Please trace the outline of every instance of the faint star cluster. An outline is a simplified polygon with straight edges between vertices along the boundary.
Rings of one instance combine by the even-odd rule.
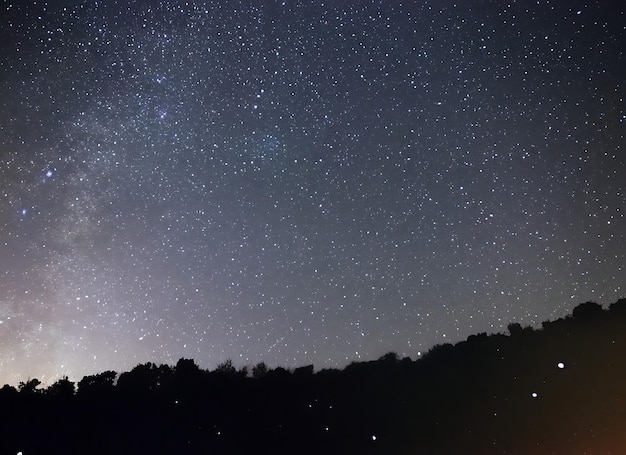
[[[67,373],[72,378],[107,369],[124,370],[144,361],[175,363],[179,357],[193,358],[205,369],[231,357],[236,364],[341,366],[394,351],[414,358],[437,343],[458,341],[473,333],[504,331],[511,321],[532,325],[563,315],[587,299],[607,304],[624,296],[625,265],[624,48],[624,5],[602,2],[344,2],[187,2],[5,2],[2,7],[0,86],[0,383],[14,383],[30,376],[49,381]]]

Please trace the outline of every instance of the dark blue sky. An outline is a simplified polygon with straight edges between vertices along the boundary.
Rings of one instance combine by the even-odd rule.
[[[382,2],[217,1],[213,2],[3,2],[0,22],[0,384],[38,377],[46,383],[65,373],[74,378],[106,369],[125,370],[141,362],[174,363],[180,357],[194,358],[204,369],[230,358],[237,364],[342,366],[353,360],[376,358],[391,350],[414,358],[437,343],[454,342],[478,332],[505,331],[508,323],[534,324],[563,315],[587,299],[607,304],[625,296],[625,167],[624,144],[625,19],[623,2]]]

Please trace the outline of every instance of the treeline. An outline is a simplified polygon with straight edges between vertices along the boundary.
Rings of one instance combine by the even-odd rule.
[[[277,453],[318,454],[322,453],[441,454],[623,454],[626,446],[626,299],[619,300],[606,310],[592,301],[577,306],[570,317],[543,323],[541,330],[509,324],[509,334],[477,334],[455,345],[437,345],[417,361],[389,353],[376,361],[352,363],[343,370],[328,369],[315,372],[313,366],[269,369],[264,363],[237,370],[229,360],[212,371],[201,370],[192,359],[180,359],[175,366],[146,363],[120,374],[110,371],[85,377],[75,384],[66,377],[43,389],[37,379],[0,389],[0,453],[22,454],[166,454]]]

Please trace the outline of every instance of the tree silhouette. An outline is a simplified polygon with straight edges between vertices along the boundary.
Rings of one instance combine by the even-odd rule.
[[[109,393],[113,388],[117,374],[115,371],[107,370],[107,371],[93,375],[89,375],[82,378],[78,383],[78,389],[77,393],[83,395],[91,395],[95,396]]]
[[[47,388],[45,392],[46,395],[63,399],[68,399],[75,394],[75,386],[74,382],[70,381],[68,377],[64,375],[64,377],[58,380]]]
[[[219,364],[216,369],[215,372],[219,374],[226,375],[235,375],[237,371],[236,370],[231,359],[228,359],[222,363]]]
[[[258,362],[252,369],[252,376],[255,378],[260,378],[264,377],[267,373],[268,369],[267,365],[263,362]]]
[[[13,387],[7,384],[6,384],[1,388],[0,389],[0,400],[5,399],[9,397],[17,397],[18,391]]]
[[[622,299],[620,299],[614,303],[610,305],[609,309],[611,314],[615,317],[624,317],[626,314],[626,298]]]
[[[575,307],[572,314],[573,318],[579,320],[583,322],[590,321],[594,319],[603,315],[604,313],[602,306],[594,302],[587,302],[579,305]]]
[[[520,323],[510,323],[507,327],[507,329],[510,335],[514,337],[517,336],[521,335],[523,333],[523,329]]]
[[[298,378],[304,378],[312,376],[314,372],[314,365],[307,365],[305,366],[299,367],[294,369],[293,375]]]
[[[392,365],[397,363],[399,361],[399,357],[397,353],[395,352],[388,352],[388,353],[379,358],[379,362],[381,362]]]
[[[25,382],[19,382],[18,389],[21,394],[26,395],[30,395],[34,394],[38,392],[37,388],[41,383],[40,379],[32,378],[34,379],[29,379]]]
[[[244,367],[237,371],[229,359],[210,372],[200,369],[192,359],[180,359],[174,367],[145,363],[119,375],[110,370],[80,379],[76,393],[74,383],[64,376],[43,391],[37,378],[0,389],[0,453],[51,453],[78,454],[143,453],[160,454],[179,453],[202,454],[246,453],[253,450],[271,453],[333,454],[352,453],[366,454],[393,453],[482,454],[617,453],[626,443],[623,427],[626,398],[626,299],[621,299],[606,310],[591,301],[575,307],[573,315],[545,323],[537,330],[514,323],[508,325],[510,335],[479,333],[456,344],[437,345],[416,362],[389,352],[375,361],[353,362],[342,370],[326,369],[315,372],[313,364],[295,368],[293,372],[280,367],[270,370],[263,361],[252,367],[252,380]]]
[[[168,384],[172,380],[173,370],[168,365],[156,365],[150,362],[138,365],[130,371],[120,374],[116,384],[116,388],[127,393],[142,394],[157,390],[160,386]]]
[[[193,377],[197,376],[200,372],[200,370],[193,359],[180,358],[178,361],[174,369],[175,375],[182,377]]]

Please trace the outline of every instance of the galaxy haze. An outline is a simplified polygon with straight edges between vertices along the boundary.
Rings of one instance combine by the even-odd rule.
[[[56,2],[1,2],[0,20],[0,384],[36,377],[47,383],[65,374],[74,379],[108,369],[124,372],[140,362],[174,363],[182,356],[207,369],[231,357],[236,366],[264,361],[273,366],[341,367],[354,360],[376,359],[390,350],[414,358],[436,344],[457,341],[477,332],[504,332],[511,321],[530,326],[565,314],[588,299],[606,305],[626,295],[625,184],[625,4],[620,1],[299,1],[129,2],[68,0]]]

